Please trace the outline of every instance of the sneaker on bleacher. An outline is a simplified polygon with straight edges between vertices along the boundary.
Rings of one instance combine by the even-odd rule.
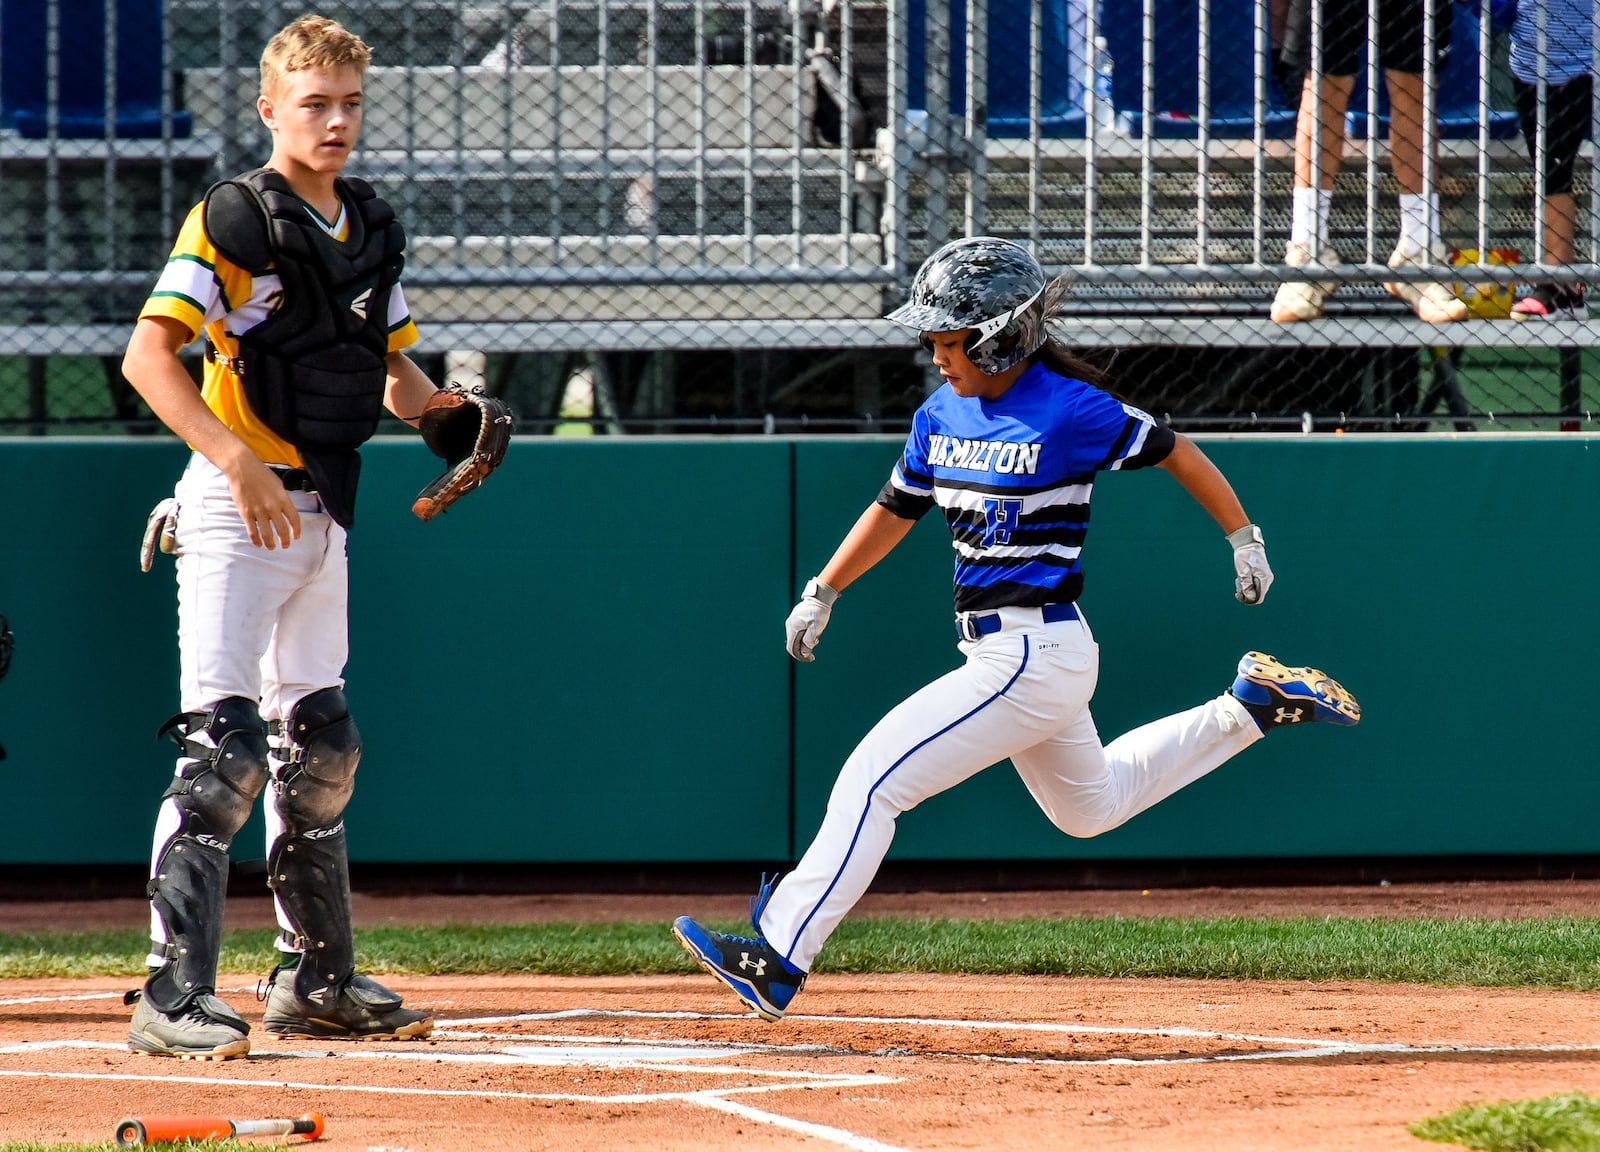
[[[1338,286],[1337,281],[1287,281],[1280,284],[1271,309],[1271,318],[1274,322],[1285,323],[1315,319],[1322,317],[1326,300]],[[1311,251],[1307,246],[1291,241],[1286,246],[1285,264],[1295,267],[1305,267],[1314,263],[1325,265],[1337,263],[1340,258],[1330,246],[1324,248],[1319,259],[1314,261]]]
[[[1567,287],[1544,283],[1539,285],[1527,296],[1516,302],[1511,311],[1513,319],[1521,321],[1538,319],[1579,320],[1587,319],[1586,293],[1584,285],[1580,284]]]
[[[1388,292],[1409,304],[1420,319],[1432,323],[1443,323],[1465,320],[1468,316],[1467,305],[1456,296],[1449,283],[1408,281],[1404,282],[1388,282],[1383,285]],[[1421,248],[1402,241],[1396,248],[1387,262],[1389,267],[1424,266],[1424,254]],[[1431,261],[1434,266],[1448,266],[1450,262],[1448,250],[1437,244],[1432,247]]]

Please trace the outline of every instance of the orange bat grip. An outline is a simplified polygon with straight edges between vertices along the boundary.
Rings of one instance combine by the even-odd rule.
[[[116,1133],[117,1144],[125,1146],[136,1146],[155,1143],[188,1140],[224,1139],[235,1136],[272,1135],[302,1135],[312,1142],[321,1138],[325,1129],[324,1118],[318,1113],[307,1113],[297,1119],[238,1121],[206,1116],[184,1115],[133,1117],[120,1121]]]
[[[116,1135],[117,1142],[122,1145],[141,1145],[159,1142],[175,1142],[185,1140],[225,1139],[235,1135],[233,1124],[228,1119],[199,1115],[158,1115],[125,1119],[118,1124]]]

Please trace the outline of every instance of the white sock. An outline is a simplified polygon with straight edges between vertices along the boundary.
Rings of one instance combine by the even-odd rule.
[[[1399,194],[1400,222],[1400,245],[1416,252],[1430,250],[1439,243],[1439,197],[1437,193],[1427,194]]]
[[[1328,224],[1331,211],[1332,189],[1297,188],[1293,188],[1290,241],[1306,248],[1316,257],[1327,246]]]

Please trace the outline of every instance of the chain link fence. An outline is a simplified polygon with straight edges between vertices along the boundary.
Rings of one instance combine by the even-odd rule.
[[[1491,26],[1500,1],[1354,0],[1370,40],[1391,8],[1422,11],[1421,120],[1390,99],[1379,54],[1363,52],[1343,103],[1318,100],[1309,120],[1340,129],[1333,153],[1301,150],[1302,186],[1334,176],[1315,281],[1338,286],[1316,320],[1274,322],[1274,294],[1310,274],[1289,262],[1301,94],[1324,90],[1338,67],[1323,65],[1342,0],[811,0],[369,0],[319,5],[373,46],[363,136],[348,171],[371,180],[396,207],[409,235],[406,291],[424,338],[413,354],[433,377],[479,383],[511,402],[526,434],[900,431],[937,378],[912,334],[884,321],[926,253],[949,238],[983,231],[1023,241],[1073,285],[1055,333],[1084,354],[1110,361],[1118,392],[1188,430],[1472,430],[1592,427],[1595,325],[1574,311],[1521,323],[1511,302],[1543,282],[1567,291],[1595,276],[1595,151],[1581,143],[1566,200],[1551,196],[1543,157],[1559,144],[1557,84],[1535,85],[1531,142],[1518,115],[1507,33]],[[305,9],[251,0],[0,0],[0,434],[154,433],[157,425],[117,368],[128,333],[184,215],[215,179],[261,164],[271,144],[255,113],[256,61],[269,36]],[[1401,228],[1402,147],[1414,148],[1443,248],[1398,271],[1387,266]],[[1466,304],[1468,320],[1428,323],[1384,285],[1440,285]],[[1542,16],[1534,54],[1554,61],[1567,44],[1563,0],[1521,0]],[[1565,205],[1572,252],[1550,244],[1550,205]],[[1309,53],[1298,68],[1284,42],[1309,34]],[[1580,127],[1600,117],[1589,94]]]

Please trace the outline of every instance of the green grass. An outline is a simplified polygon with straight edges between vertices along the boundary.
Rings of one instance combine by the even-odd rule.
[[[1303,980],[1372,980],[1447,986],[1540,987],[1600,991],[1600,919],[1495,920],[1082,918],[975,921],[948,919],[851,918],[833,935],[817,966],[818,972],[879,973],[899,972]],[[366,928],[356,933],[362,967],[375,972],[416,975],[477,974],[623,975],[692,972],[695,966],[674,942],[665,922]],[[143,931],[0,934],[0,977],[141,976],[147,944]],[[227,933],[220,967],[222,971],[266,973],[272,962],[270,930]],[[717,924],[717,928],[749,932],[736,923]]]
[[[1600,1100],[1576,1092],[1529,1100],[1465,1106],[1450,1113],[1421,1120],[1409,1126],[1410,1133],[1423,1139],[1456,1144],[1486,1152],[1600,1152]]]

